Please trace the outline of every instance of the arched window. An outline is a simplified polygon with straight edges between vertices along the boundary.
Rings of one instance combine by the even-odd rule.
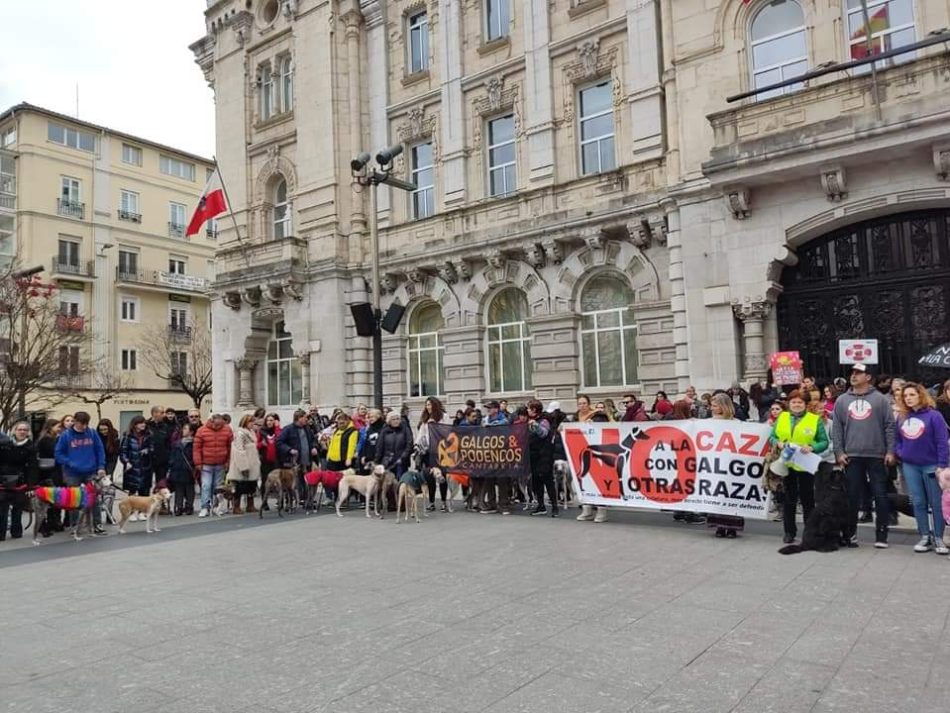
[[[750,47],[753,81],[753,86],[757,88],[780,82],[802,74],[807,70],[807,55],[804,16],[801,6],[796,0],[773,0],[764,4],[753,17],[750,33]],[[798,83],[758,95],[757,99],[764,99],[800,90],[802,85]]]
[[[589,387],[634,385],[638,383],[638,360],[636,344],[637,330],[632,307],[634,296],[629,284],[621,276],[606,274],[591,279],[583,289],[581,297],[582,324],[581,329],[584,386]]]
[[[489,386],[491,392],[519,392],[529,390],[532,385],[531,374],[530,337],[525,320],[529,313],[527,299],[524,293],[517,288],[510,287],[504,289],[497,294],[489,305],[487,317],[488,328],[487,333]]]
[[[291,216],[290,205],[288,200],[287,185],[285,180],[281,179],[274,188],[273,204],[273,238],[278,239],[288,237],[291,233]]]
[[[414,397],[438,396],[443,393],[443,349],[439,332],[445,326],[440,305],[436,303],[428,303],[415,309],[412,314],[409,323],[408,357],[409,367],[409,396]]]
[[[293,353],[291,334],[285,331],[284,321],[280,321],[275,324],[273,334],[268,344],[267,359],[267,404],[273,406],[296,406],[302,401],[302,376],[300,363]]]

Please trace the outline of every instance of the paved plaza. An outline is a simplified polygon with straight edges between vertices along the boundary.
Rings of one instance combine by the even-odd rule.
[[[180,523],[147,537],[142,523],[129,524],[133,534],[89,540],[0,549],[3,635],[0,650],[0,710],[31,713],[418,712],[549,713],[835,711],[890,710],[943,713],[950,707],[950,641],[946,625],[950,601],[950,560],[911,552],[912,533],[894,534],[890,551],[874,551],[866,529],[860,550],[780,557],[780,524],[759,522],[737,541],[716,540],[706,529],[674,524],[666,513],[622,513],[603,525],[561,519],[435,513],[420,525],[368,520],[353,511],[341,520],[329,514],[264,520],[246,516]]]

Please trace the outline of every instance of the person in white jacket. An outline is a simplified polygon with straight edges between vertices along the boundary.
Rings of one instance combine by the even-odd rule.
[[[241,507],[242,496],[246,498],[246,513],[255,513],[254,495],[261,472],[260,458],[257,448],[257,430],[258,426],[253,414],[246,414],[241,419],[238,426],[235,430],[235,436],[232,443],[230,461],[227,476],[227,482],[232,484],[234,495],[232,514],[241,514],[245,511]]]

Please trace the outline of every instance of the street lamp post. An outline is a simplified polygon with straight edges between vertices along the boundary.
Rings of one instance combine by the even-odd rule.
[[[373,341],[373,390],[375,405],[378,409],[383,409],[382,338],[382,327],[379,242],[378,241],[377,193],[379,184],[384,183],[408,192],[416,190],[416,185],[402,180],[392,175],[394,159],[403,152],[403,145],[397,144],[377,152],[375,166],[370,165],[371,157],[369,153],[361,153],[351,161],[351,168],[354,179],[360,185],[370,187],[370,249],[372,256],[371,276],[372,288],[372,300],[371,304],[373,319],[372,337]]]

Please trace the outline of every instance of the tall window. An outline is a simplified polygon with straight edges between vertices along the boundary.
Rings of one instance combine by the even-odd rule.
[[[136,279],[138,273],[138,253],[134,251],[120,249],[118,255],[118,271],[121,276],[129,276]]]
[[[182,380],[187,379],[188,373],[188,354],[184,351],[170,351],[170,374],[173,380],[177,379]]]
[[[141,219],[139,207],[139,194],[131,191],[122,190],[120,194],[120,200],[119,219],[128,220],[137,222]]]
[[[582,173],[586,175],[600,173],[614,169],[616,165],[615,157],[612,94],[611,84],[608,79],[580,91],[579,95],[580,113],[579,121],[580,127]]]
[[[61,199],[64,205],[78,206],[80,202],[80,181],[74,178],[63,176],[61,179]]]
[[[434,212],[434,177],[432,145],[430,141],[411,147],[411,173],[410,180],[418,187],[411,193],[412,209],[412,217],[417,219],[431,216]]]
[[[288,198],[287,185],[286,181],[281,179],[274,189],[273,226],[273,234],[275,239],[279,239],[287,237],[291,235],[291,212]]]
[[[183,237],[186,225],[186,205],[170,201],[169,206],[169,234],[174,237]]]
[[[60,290],[58,297],[59,305],[59,314],[70,317],[77,317],[81,315],[82,311],[83,293],[75,290]]]
[[[121,369],[124,371],[137,371],[137,350],[133,349],[123,348],[121,351]]]
[[[64,239],[60,238],[58,242],[57,268],[62,270],[78,272],[80,264],[80,254],[81,244],[74,240]]]
[[[178,256],[170,256],[168,262],[168,270],[169,274],[186,275],[186,258]]]
[[[622,277],[607,274],[592,278],[585,287],[581,296],[582,325],[581,331],[584,385],[588,387],[633,385],[637,383],[638,359],[636,347],[636,327],[632,306],[634,299],[633,291]]]
[[[179,160],[168,156],[162,155],[160,158],[160,170],[163,174],[191,181],[195,181],[195,164]]]
[[[139,308],[139,299],[135,297],[122,296],[120,303],[120,315],[121,321],[134,323],[138,322]]]
[[[293,109],[293,75],[291,58],[288,56],[283,56],[279,61],[280,103],[280,110],[287,113]]]
[[[263,120],[269,119],[275,112],[275,84],[273,75],[269,64],[263,64],[259,71],[260,112],[260,119]]]
[[[516,157],[513,115],[509,114],[492,120],[488,122],[488,145],[489,191],[491,196],[503,196],[516,191]]]
[[[128,144],[122,143],[122,162],[130,165],[141,166],[142,162],[143,153],[141,148]]]
[[[510,10],[510,0],[485,0],[486,41],[493,41],[508,36],[509,32]]]
[[[267,360],[267,404],[275,406],[295,406],[302,400],[302,378],[299,360],[294,356],[292,346],[292,337],[285,329],[284,322],[280,321],[275,324],[273,335],[268,345]]]
[[[410,16],[408,20],[409,39],[408,68],[409,75],[428,69],[428,55],[429,49],[427,12],[423,11]]]
[[[64,345],[59,347],[58,353],[59,361],[59,370],[60,376],[78,376],[80,371],[80,351],[78,346],[72,346]]]
[[[783,81],[807,72],[807,55],[804,16],[801,6],[796,0],[774,0],[763,5],[754,17],[751,26],[751,50],[753,85],[758,88]],[[757,95],[757,99],[765,99],[796,91],[802,88],[801,82]]]
[[[179,307],[169,307],[169,326],[172,331],[185,331],[188,327],[190,321],[188,308]]]
[[[488,329],[487,334],[489,383],[491,392],[518,392],[530,389],[532,384],[532,373],[530,351],[530,337],[525,320],[529,315],[526,295],[519,288],[509,287],[504,289],[495,296],[488,309]]]
[[[912,0],[866,0],[868,16],[865,20],[861,0],[846,0],[849,53],[852,59],[860,59],[913,43],[915,39],[914,4]],[[875,64],[879,67],[914,60],[916,52],[909,52]],[[870,65],[864,65],[853,70],[859,72],[870,72]],[[868,33],[871,39],[870,52],[868,46]]]
[[[75,129],[53,122],[48,122],[48,141],[68,147],[88,152],[93,152],[95,149],[95,135],[91,133]]]
[[[436,396],[443,393],[443,347],[441,343],[439,331],[445,326],[440,305],[436,303],[429,303],[414,309],[409,322],[408,359],[409,363],[409,396],[414,397]]]

